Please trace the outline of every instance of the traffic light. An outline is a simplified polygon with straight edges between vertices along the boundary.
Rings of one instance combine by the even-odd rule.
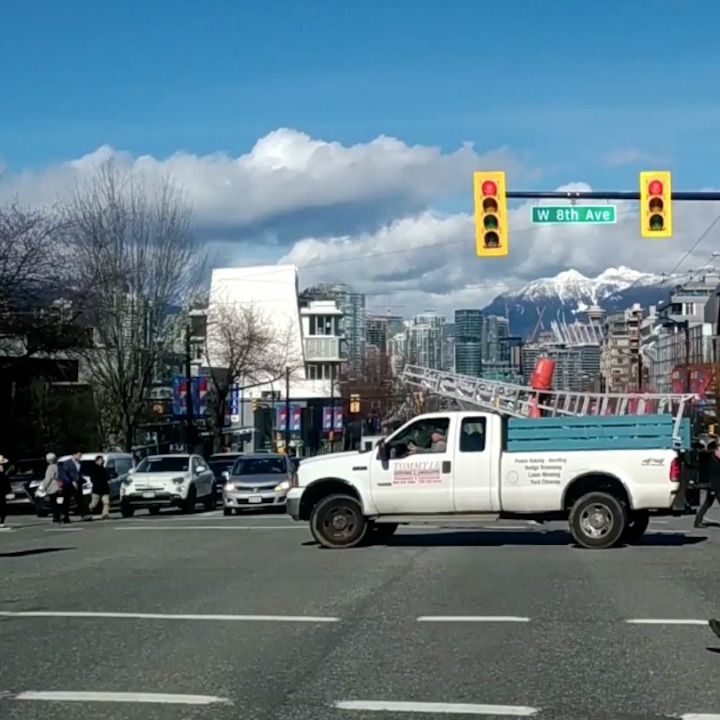
[[[359,413],[361,408],[360,395],[358,394],[350,394],[350,413]]]
[[[501,171],[480,171],[473,174],[474,187],[476,236],[476,250],[477,256],[486,257],[499,257],[508,255],[508,241],[506,187],[505,173]]]
[[[256,413],[258,409],[258,400],[254,397],[251,402],[252,412]]]
[[[641,233],[643,238],[668,238],[672,236],[672,204],[671,173],[667,171],[642,171],[640,175],[640,205]]]

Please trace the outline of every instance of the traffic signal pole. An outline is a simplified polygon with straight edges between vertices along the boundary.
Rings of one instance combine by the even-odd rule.
[[[542,199],[585,200],[619,200],[638,201],[642,198],[640,191],[506,191],[506,198],[511,199]],[[720,191],[673,191],[671,195],[672,201],[720,201]]]

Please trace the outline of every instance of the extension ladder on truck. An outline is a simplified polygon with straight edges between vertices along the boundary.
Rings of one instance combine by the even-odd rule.
[[[653,394],[649,393],[617,394],[552,390],[536,390],[528,386],[467,376],[416,366],[408,365],[403,369],[402,380],[409,385],[454,400],[467,409],[475,408],[519,418],[530,417],[538,411],[543,417],[672,414],[675,418],[673,435],[680,441],[681,436],[680,426],[683,417],[696,397],[694,394]]]

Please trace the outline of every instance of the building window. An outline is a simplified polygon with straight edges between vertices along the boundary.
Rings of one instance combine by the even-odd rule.
[[[309,335],[314,336],[338,336],[337,320],[331,316],[309,315]]]

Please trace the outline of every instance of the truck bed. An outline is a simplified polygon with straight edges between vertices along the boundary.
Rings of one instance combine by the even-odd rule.
[[[691,424],[688,418],[678,419],[669,414],[648,415],[553,417],[535,419],[509,418],[505,434],[507,452],[564,451],[685,449],[691,446]]]

